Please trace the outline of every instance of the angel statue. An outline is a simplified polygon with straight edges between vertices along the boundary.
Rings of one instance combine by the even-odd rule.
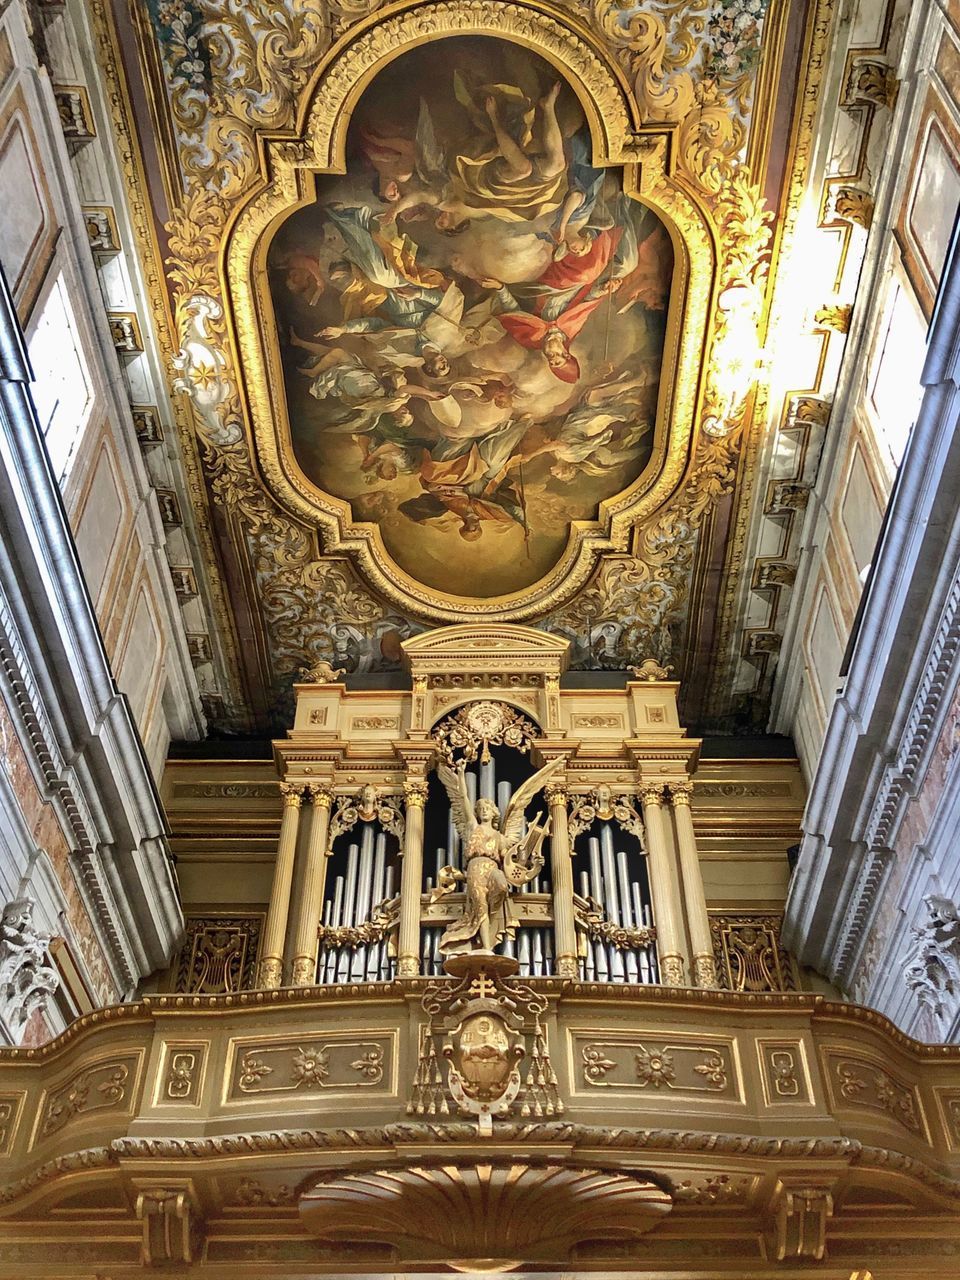
[[[446,866],[440,870],[438,897],[453,890],[458,881],[466,883],[463,913],[447,927],[440,940],[439,951],[448,956],[472,951],[492,954],[496,945],[508,933],[513,934],[516,927],[509,901],[510,889],[534,879],[545,862],[540,848],[549,830],[549,817],[541,824],[539,812],[524,834],[524,811],[531,799],[566,761],[559,756],[529,778],[514,792],[503,816],[492,799],[481,798],[472,806],[465,782],[465,762],[461,762],[456,771],[441,763],[437,773],[447,792],[464,853],[465,872]]]

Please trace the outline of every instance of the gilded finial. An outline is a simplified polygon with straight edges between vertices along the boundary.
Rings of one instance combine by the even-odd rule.
[[[653,658],[647,658],[639,666],[631,666],[629,670],[636,681],[655,682],[667,680],[674,669],[671,664],[661,665]]]
[[[300,676],[303,683],[324,684],[332,684],[346,672],[344,668],[335,669],[328,660],[318,660],[311,666],[306,666],[300,669]]]

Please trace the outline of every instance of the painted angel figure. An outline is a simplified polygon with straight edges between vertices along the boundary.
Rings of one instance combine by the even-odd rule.
[[[448,926],[440,940],[440,952],[446,956],[474,950],[491,953],[505,935],[516,929],[510,905],[510,889],[532,880],[543,866],[542,841],[549,832],[549,818],[541,824],[539,813],[524,833],[524,810],[550,776],[566,762],[562,756],[538,771],[515,791],[503,815],[491,799],[481,798],[472,806],[466,786],[463,762],[455,771],[441,764],[437,771],[450,799],[454,822],[461,837],[466,871],[460,872],[451,867],[441,868],[441,887],[451,890],[457,881],[464,881],[465,895],[462,915]]]

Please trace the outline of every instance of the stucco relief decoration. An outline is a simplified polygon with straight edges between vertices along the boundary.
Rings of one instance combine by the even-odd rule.
[[[955,903],[941,896],[931,895],[924,900],[926,919],[911,931],[911,945],[904,959],[904,980],[920,1005],[931,1012],[939,1024],[949,1027],[960,1007],[960,912]]]
[[[26,898],[6,903],[0,917],[0,1018],[17,1042],[33,1012],[43,1012],[51,995],[57,990],[60,980],[57,970],[51,965],[48,950],[50,937],[37,931],[33,923],[33,902]]]
[[[396,662],[399,641],[425,625],[469,614],[537,622],[575,640],[578,665],[620,666],[638,649],[663,659],[680,640],[701,521],[734,484],[767,272],[768,217],[745,155],[765,3],[656,0],[636,11],[601,0],[576,5],[576,26],[529,4],[439,0],[377,15],[375,3],[291,1],[213,9],[190,3],[148,6],[164,66],[183,197],[170,218],[168,267],[178,334],[175,383],[191,404],[209,486],[245,542],[275,680],[320,657],[355,671]]]

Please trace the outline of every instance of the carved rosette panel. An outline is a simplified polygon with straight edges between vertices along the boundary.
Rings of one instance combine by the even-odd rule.
[[[838,1051],[829,1051],[824,1054],[827,1078],[834,1105],[840,1110],[850,1108],[870,1110],[891,1120],[915,1137],[926,1138],[928,1131],[922,1103],[917,1088],[901,1080],[885,1063],[876,1062]]]
[[[129,1111],[133,1105],[138,1080],[141,1055],[133,1052],[79,1069],[61,1084],[45,1092],[38,1111],[36,1127],[31,1143],[31,1147],[57,1134],[73,1121],[98,1111],[123,1109]]]
[[[576,1092],[583,1094],[595,1091],[653,1092],[690,1097],[710,1095],[720,1099],[741,1100],[741,1088],[732,1041],[705,1037],[701,1039],[624,1034],[571,1031],[571,1042]]]
[[[397,1057],[395,1031],[379,1031],[368,1034],[347,1035],[316,1033],[293,1038],[238,1041],[232,1045],[227,1101],[232,1102],[269,1095],[276,1098],[333,1092],[374,1091],[387,1094],[393,1091]]]
[[[209,1046],[206,1041],[192,1042],[168,1042],[163,1045],[163,1057],[157,1089],[156,1106],[180,1105],[199,1105],[206,1061]]]
[[[811,1105],[813,1101],[804,1045],[798,1040],[759,1040],[757,1044],[765,1101],[768,1106],[790,1104]]]

